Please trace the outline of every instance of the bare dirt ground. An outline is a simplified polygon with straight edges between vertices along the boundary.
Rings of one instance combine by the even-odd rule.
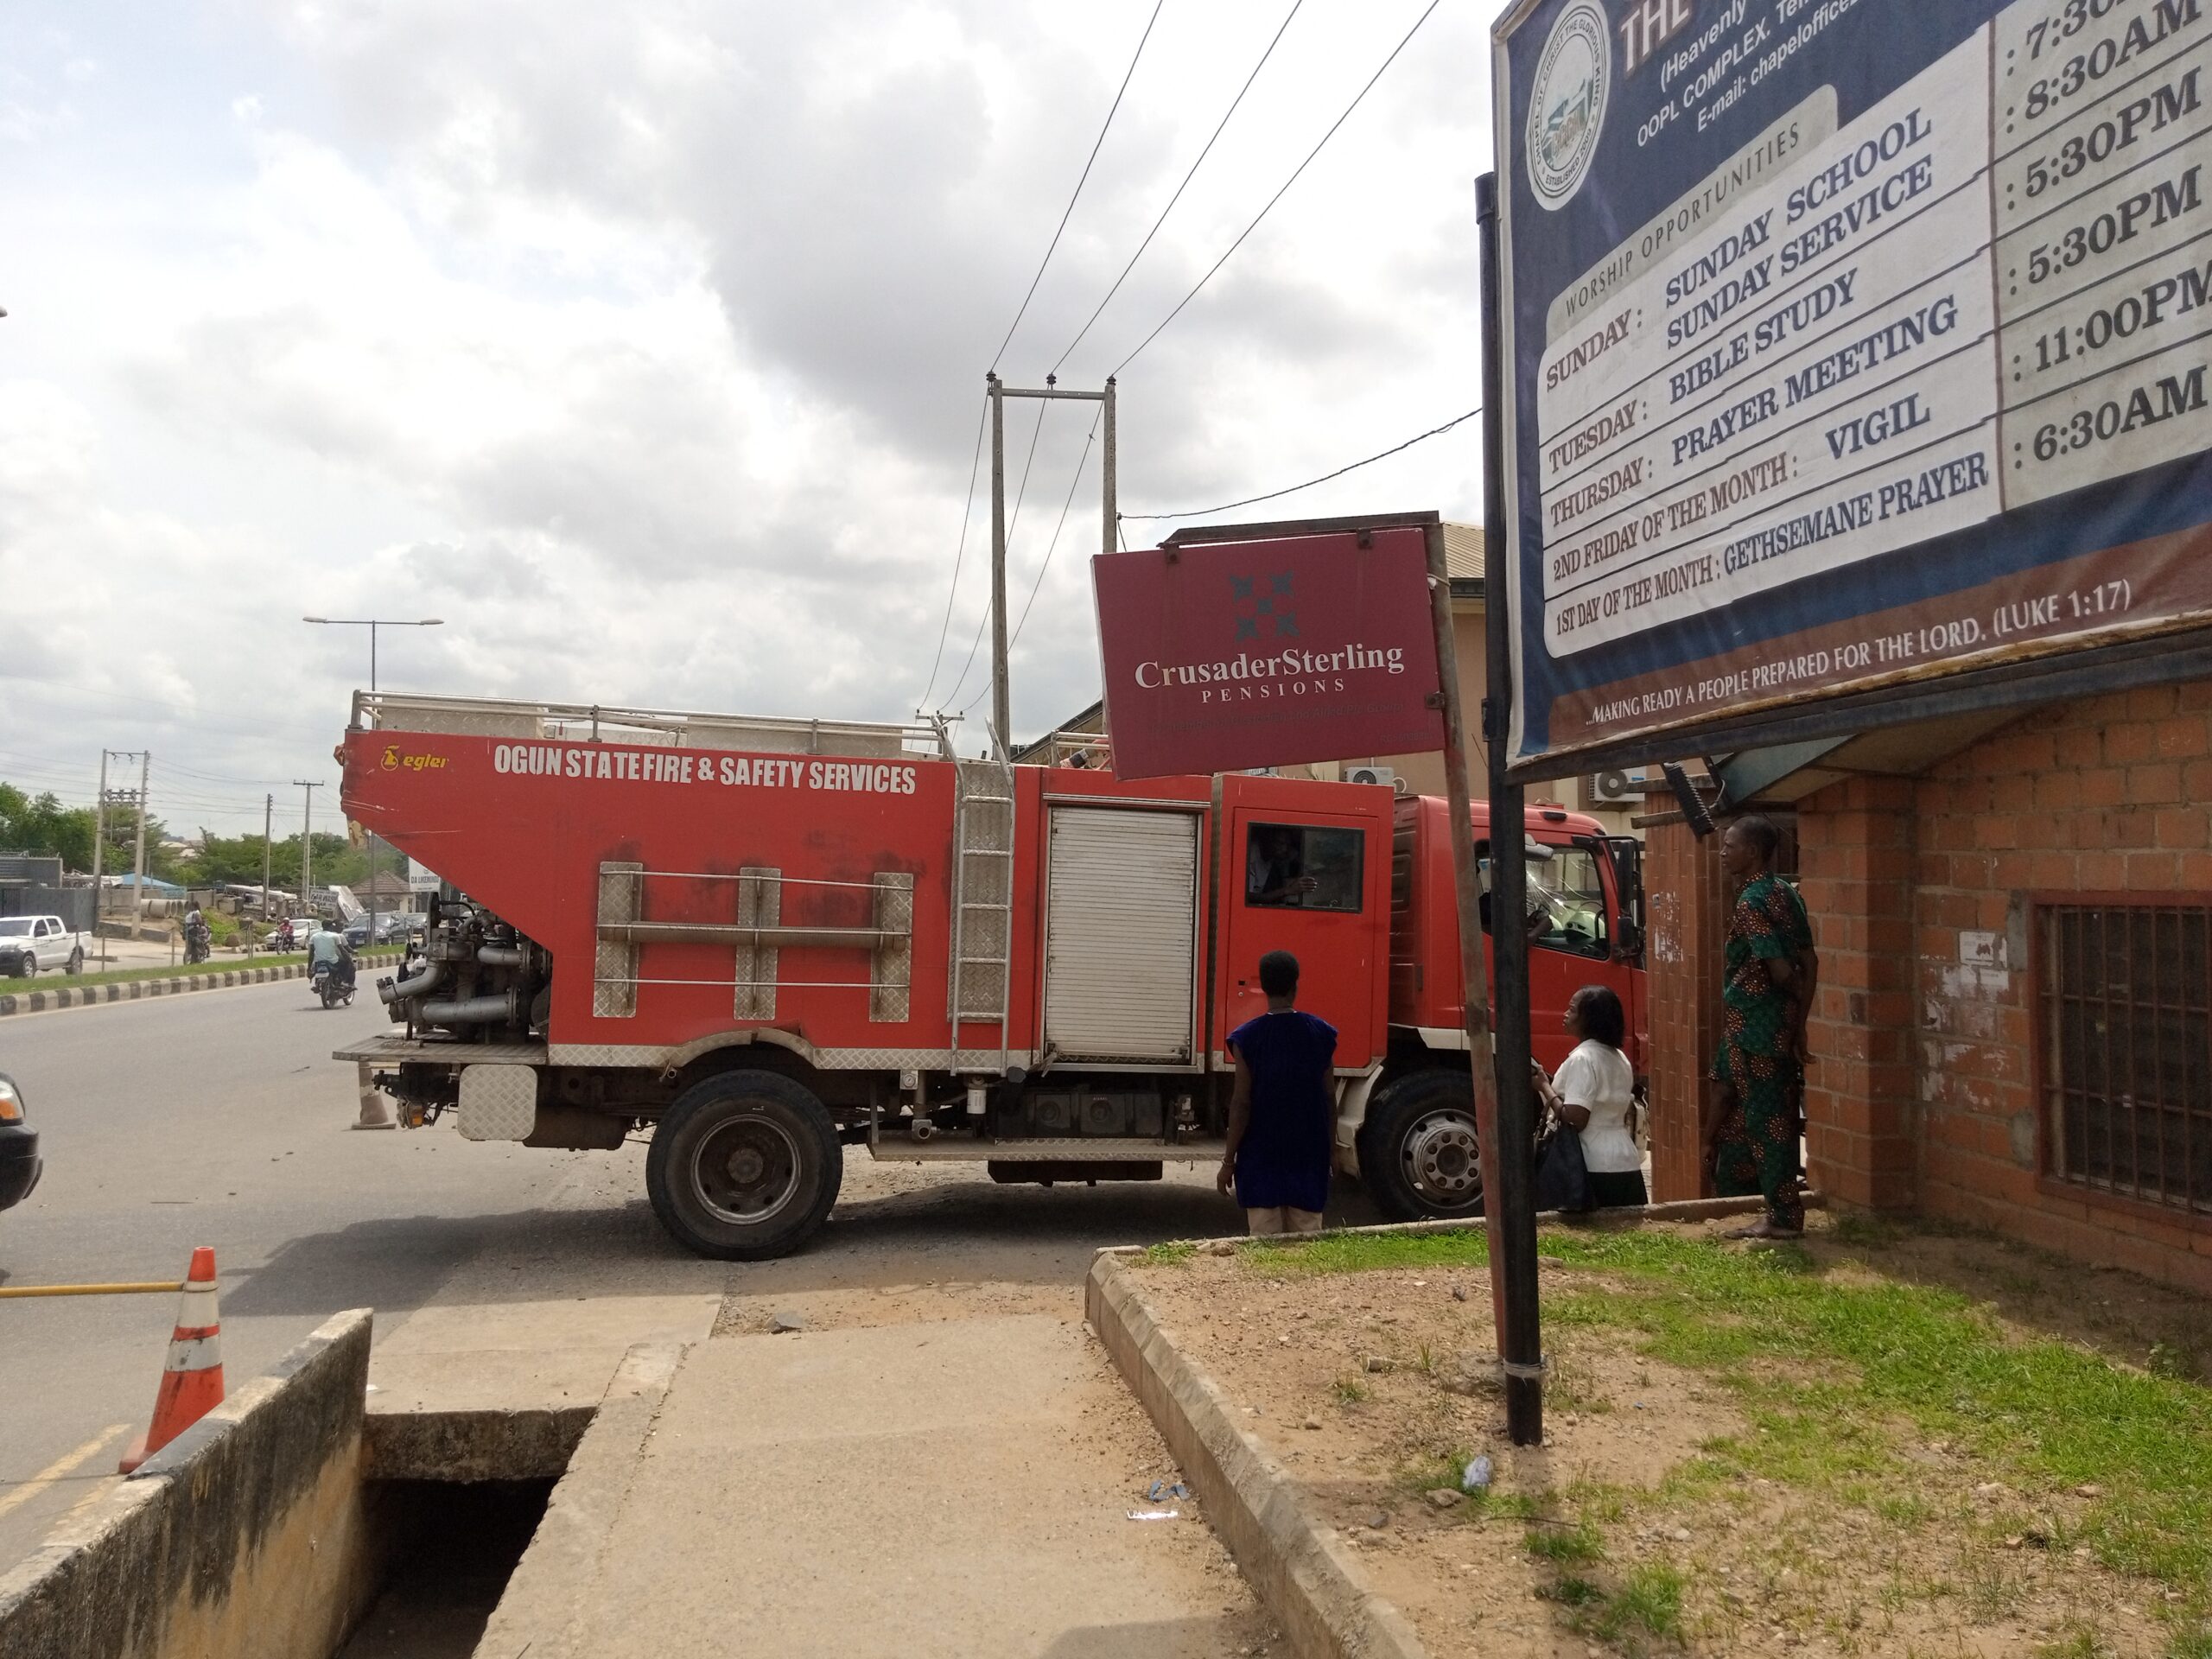
[[[1734,1340],[1768,1317],[1742,1246],[1706,1243],[1719,1224],[1637,1228],[1642,1278],[1586,1259],[1542,1262],[1548,1379],[1546,1443],[1526,1452],[1510,1447],[1494,1383],[1488,1273],[1478,1247],[1405,1239],[1319,1273],[1290,1249],[1218,1256],[1155,1251],[1138,1276],[1170,1331],[1220,1381],[1251,1429],[1300,1479],[1315,1516],[1353,1542],[1377,1590],[1404,1610],[1433,1654],[1576,1656],[1605,1653],[2198,1656],[2208,1592],[2187,1529],[2212,1494],[2133,1493],[2127,1469],[2083,1482],[2028,1445],[2054,1425],[2010,1400],[2005,1358],[2034,1353],[2089,1389],[2118,1377],[2115,1416],[2140,1407],[2196,1453],[2212,1452],[2212,1411],[2188,1382],[2212,1367],[2212,1319],[2202,1303],[2119,1273],[2089,1273],[1997,1240],[1815,1217],[1813,1238],[1777,1268],[1783,1294],[1802,1280],[1822,1319],[1849,1321],[1853,1358]],[[1959,1349],[1960,1393],[1900,1404],[1874,1363],[1886,1319],[1962,1320],[1988,1344]],[[1701,1302],[1669,1309],[1649,1292],[1711,1268]],[[1460,1497],[1460,1471],[1478,1454],[1495,1461],[1490,1494]],[[2122,1370],[2066,1363],[2093,1352]],[[1729,1300],[1749,1272],[1741,1316]]]

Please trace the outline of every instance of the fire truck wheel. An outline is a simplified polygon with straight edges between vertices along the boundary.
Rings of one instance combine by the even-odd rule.
[[[1466,1075],[1441,1070],[1425,1070],[1408,1075],[1386,1086],[1371,1105],[1359,1142],[1361,1174],[1380,1208],[1394,1219],[1480,1217],[1483,1213],[1483,1179],[1478,1154],[1471,1079]]]
[[[815,1095],[794,1079],[763,1071],[738,1071],[706,1077],[681,1094],[658,1122],[645,1167],[648,1197],[663,1225],[683,1245],[702,1257],[754,1261],[784,1255],[797,1249],[822,1224],[837,1196],[842,1174],[842,1154],[832,1116]]]

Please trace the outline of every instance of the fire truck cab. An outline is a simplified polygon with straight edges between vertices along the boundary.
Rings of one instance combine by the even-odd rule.
[[[847,1144],[894,1160],[981,1162],[1001,1182],[1159,1179],[1166,1163],[1219,1160],[1233,1069],[1226,1034],[1265,1008],[1255,964],[1277,948],[1301,961],[1300,1004],[1338,1028],[1336,1156],[1395,1217],[1478,1215],[1483,1194],[1464,1038],[1452,855],[1444,803],[1368,785],[1232,775],[1122,782],[1102,768],[959,760],[940,729],[359,693],[339,754],[347,815],[442,877],[419,953],[377,988],[398,1031],[338,1053],[369,1065],[412,1127],[454,1111],[464,1138],[608,1149],[649,1125],[648,1195],[671,1234],[702,1255],[753,1260],[798,1249],[836,1200]],[[1641,912],[1634,848],[1558,807],[1534,807],[1511,847],[1497,846],[1477,806],[1478,854],[1527,859],[1536,1053],[1552,1065],[1566,1052],[1560,1014],[1580,985],[1611,984],[1630,1012],[1631,1058],[1643,1066]]]

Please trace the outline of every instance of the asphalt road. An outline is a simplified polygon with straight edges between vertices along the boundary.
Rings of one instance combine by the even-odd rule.
[[[538,1206],[577,1156],[466,1143],[448,1131],[351,1133],[359,1104],[353,1067],[329,1059],[331,1049],[383,1024],[365,988],[351,1008],[324,1011],[298,982],[0,1020],[0,1067],[16,1078],[40,1135],[47,1173],[28,1203],[0,1214],[0,1282],[15,1285],[181,1279],[194,1245],[211,1244],[217,1253],[226,1373],[233,1384],[257,1375],[334,1310],[374,1304],[381,1315],[419,1306],[458,1265]],[[172,1295],[0,1300],[0,1572],[38,1546],[48,1527],[111,1473],[128,1437],[146,1427],[177,1305]]]
[[[1166,1182],[1056,1189],[994,1185],[976,1166],[880,1164],[850,1148],[842,1195],[823,1234],[797,1257],[739,1268],[693,1260],[658,1227],[643,1193],[641,1145],[608,1153],[563,1153],[463,1141],[452,1128],[358,1134],[354,1067],[329,1059],[331,1050],[385,1027],[367,988],[350,1010],[323,1011],[298,982],[0,1020],[0,1067],[17,1078],[41,1135],[47,1174],[29,1203],[0,1214],[0,1283],[23,1285],[181,1278],[195,1244],[217,1250],[226,1374],[232,1388],[254,1376],[334,1311],[374,1307],[379,1345],[411,1314],[445,1305],[573,1304],[708,1290],[722,1294],[725,1329],[759,1329],[780,1307],[830,1322],[931,1319],[1044,1311],[1080,1319],[1080,1282],[1096,1247],[1236,1230],[1238,1213],[1211,1191],[1211,1169],[1170,1166]],[[149,1414],[177,1302],[161,1295],[0,1300],[0,1573],[37,1548],[53,1524],[99,1489]],[[1332,1221],[1378,1219],[1356,1185],[1339,1181]]]

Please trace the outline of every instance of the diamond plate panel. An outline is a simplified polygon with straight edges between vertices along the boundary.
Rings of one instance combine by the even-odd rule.
[[[458,1124],[461,1137],[474,1141],[522,1141],[535,1128],[538,1074],[531,1066],[499,1064],[471,1064],[461,1071],[459,1092]]]
[[[631,982],[638,975],[639,947],[630,940],[609,938],[602,935],[597,943],[594,963],[594,1014],[601,1018],[635,1017],[638,986]],[[599,925],[640,920],[644,864],[634,862],[607,861],[600,866],[597,919]]]
[[[775,1018],[777,999],[776,981],[779,953],[776,946],[747,944],[737,947],[734,953],[734,1018],[749,1020],[768,1020]],[[769,867],[744,867],[740,873],[738,914],[739,925],[760,927],[780,925],[781,869]]]
[[[879,872],[872,878],[875,886],[874,925],[880,931],[899,936],[879,944],[871,955],[871,990],[869,1016],[871,1022],[904,1022],[908,1020],[912,964],[914,875],[906,872]]]

